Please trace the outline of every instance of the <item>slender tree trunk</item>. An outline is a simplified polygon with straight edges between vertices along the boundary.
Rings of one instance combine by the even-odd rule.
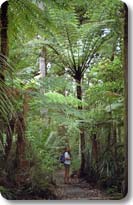
[[[0,59],[1,69],[0,74],[0,78],[4,80],[5,76],[4,78],[4,72],[6,68],[6,62],[5,64],[6,58],[5,58],[8,54],[8,36],[7,32],[8,24],[8,3],[7,1],[3,3],[1,7],[1,53],[2,55]]]
[[[92,138],[92,156],[93,156],[96,167],[97,171],[98,169],[98,146],[97,137],[95,133]]]
[[[112,145],[111,147],[112,141],[112,117],[111,108],[111,104],[110,106],[109,118],[111,121],[108,125],[107,123],[108,129],[107,142],[106,149],[104,150],[107,150],[103,153],[107,152],[109,155],[112,149]]]
[[[82,129],[82,125],[81,123],[80,134],[80,142],[81,158],[80,173],[81,176],[83,176],[85,171],[85,135],[83,127]],[[77,88],[76,86],[77,98],[80,100],[82,100],[82,92],[81,83],[81,79],[80,76],[77,80],[76,78]],[[78,108],[80,110],[82,110],[82,105],[79,105]]]
[[[113,122],[112,127],[112,138],[113,136],[112,140],[113,148],[112,146],[113,155],[115,166],[115,173],[117,174],[118,169],[118,165],[117,160],[118,162],[117,155],[117,135],[116,128],[116,124],[117,123]]]
[[[128,191],[128,9],[125,3],[124,5],[124,15],[125,13],[124,18],[124,54],[123,52],[124,56],[124,73],[125,89],[125,115],[124,119],[125,133],[125,174],[124,191],[123,190],[125,196],[126,195]]]
[[[110,148],[111,136],[110,125],[108,128],[108,132],[107,143],[107,147],[109,151]]]
[[[21,163],[25,158],[25,148],[26,144],[25,139],[25,122],[24,118],[23,113],[22,114],[21,112],[17,114],[16,129],[17,136],[17,140],[16,145],[17,145],[16,150],[16,157],[17,167],[18,169],[23,167],[21,167]]]
[[[42,79],[43,78],[47,75],[47,54],[46,49],[44,46],[41,51],[41,53],[39,59],[39,67]]]
[[[119,145],[120,143],[121,145],[121,127],[122,126],[118,125],[117,136]]]

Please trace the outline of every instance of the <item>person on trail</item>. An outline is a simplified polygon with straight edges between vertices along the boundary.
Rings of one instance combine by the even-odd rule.
[[[70,175],[70,171],[71,157],[70,148],[68,147],[65,148],[64,157],[64,166],[65,170],[64,175],[64,182],[65,184],[70,183],[69,180],[70,176],[68,175]]]

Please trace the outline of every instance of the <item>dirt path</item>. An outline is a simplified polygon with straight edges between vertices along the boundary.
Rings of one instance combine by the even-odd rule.
[[[69,184],[64,184],[63,179],[63,170],[61,170],[56,173],[55,178],[54,176],[57,185],[56,192],[56,194],[59,199],[66,200],[91,200],[100,199],[104,200],[105,199],[109,199],[109,197],[100,190],[91,186],[91,185],[86,182],[82,180],[81,180],[78,182],[73,181],[73,183]]]

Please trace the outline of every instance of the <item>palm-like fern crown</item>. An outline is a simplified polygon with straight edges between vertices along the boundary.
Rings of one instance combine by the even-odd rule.
[[[54,1],[23,1],[10,1],[10,8],[11,24],[12,34],[16,35],[15,31],[13,34],[13,25],[15,25],[14,28],[17,29],[25,22],[23,28],[19,29],[18,34],[18,39],[20,34],[24,33],[23,40],[25,39],[25,35],[30,35],[30,40],[33,36],[32,44],[42,46],[46,46],[49,48],[50,56],[50,61],[64,68],[74,77],[77,72],[82,76],[88,67],[96,60],[97,54],[106,41],[106,45],[111,43],[110,47],[112,48],[112,39],[115,39],[116,34],[120,28],[118,25],[118,30],[114,31],[114,26],[116,26],[116,20],[119,25],[119,18],[116,18],[116,9],[120,8],[121,4],[114,1],[108,8],[109,0],[99,1],[73,1],[60,1],[62,2]],[[43,38],[37,41],[34,36],[38,34]],[[16,7],[17,14],[12,13],[12,8]],[[23,29],[27,31],[27,34],[23,30]],[[120,12],[117,16],[120,17]],[[93,12],[95,7],[95,13]],[[9,28],[9,34],[10,32],[10,26]]]

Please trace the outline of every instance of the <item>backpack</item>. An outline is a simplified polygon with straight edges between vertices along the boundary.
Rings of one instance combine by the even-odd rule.
[[[60,157],[60,163],[64,163],[65,161],[65,153],[62,153]]]

